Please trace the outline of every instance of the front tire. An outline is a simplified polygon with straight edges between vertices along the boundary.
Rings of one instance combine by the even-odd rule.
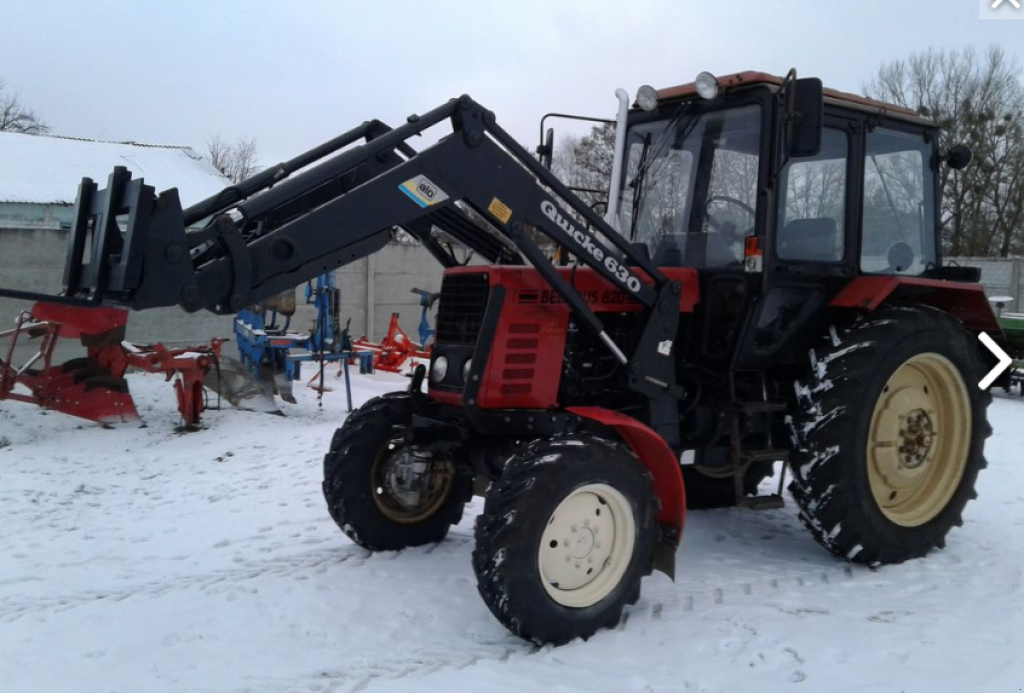
[[[801,510],[800,517],[817,541],[835,554],[869,565],[896,563],[922,556],[935,547],[943,547],[949,530],[962,524],[961,514],[967,502],[977,496],[973,488],[979,471],[985,467],[984,440],[992,433],[985,414],[992,395],[976,386],[985,369],[973,337],[957,321],[940,311],[924,308],[890,307],[859,318],[848,326],[832,328],[821,347],[811,351],[811,369],[806,379],[796,383],[797,409],[790,422],[794,449],[791,491]]]
[[[409,393],[399,392],[372,399],[350,415],[334,436],[324,462],[323,492],[332,518],[347,536],[362,547],[375,551],[397,550],[437,542],[444,538],[452,525],[460,521],[464,506],[472,494],[472,476],[464,466],[441,452],[412,448],[406,443],[397,427],[408,425],[414,411]]]
[[[624,606],[638,601],[641,579],[651,572],[656,533],[655,504],[650,476],[626,445],[592,435],[578,434],[534,441],[509,459],[499,480],[492,487],[476,526],[476,547],[472,556],[480,593],[491,612],[514,634],[537,643],[563,644],[575,638],[587,638],[599,629],[619,623]]]

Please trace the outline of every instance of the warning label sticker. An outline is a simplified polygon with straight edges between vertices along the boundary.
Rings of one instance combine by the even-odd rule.
[[[420,175],[399,185],[399,189],[422,208],[424,208],[435,205],[448,199],[448,195],[424,175]]]
[[[502,222],[502,223],[507,224],[512,216],[512,210],[495,196],[492,200],[488,207],[488,211]]]

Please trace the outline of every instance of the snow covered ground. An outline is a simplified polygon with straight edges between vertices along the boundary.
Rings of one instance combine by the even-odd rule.
[[[873,571],[841,562],[818,547],[802,529],[792,508],[758,514],[738,511],[692,512],[687,523],[675,584],[660,574],[645,580],[643,596],[620,628],[559,648],[536,648],[511,636],[493,619],[477,595],[469,558],[477,502],[441,545],[374,556],[350,543],[329,519],[320,494],[321,458],[331,434],[344,417],[343,392],[328,393],[320,411],[310,390],[302,390],[287,419],[233,410],[207,412],[205,430],[178,435],[172,389],[155,376],[132,375],[131,386],[147,425],[107,429],[23,405],[7,404],[1,412],[0,448],[0,692],[113,691],[609,691],[782,691],[797,685],[808,691],[1016,691],[1024,689],[1024,400],[999,397],[990,411],[995,433],[988,446],[989,464],[962,526],[949,536],[948,548],[919,561]],[[355,377],[357,402],[404,385],[398,376]]]

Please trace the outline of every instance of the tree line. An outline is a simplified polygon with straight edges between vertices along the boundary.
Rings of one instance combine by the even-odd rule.
[[[975,160],[966,170],[956,171],[944,166],[940,168],[943,197],[941,216],[944,250],[947,255],[1012,256],[1024,254],[1024,83],[1020,64],[997,46],[980,54],[974,50],[929,50],[882,66],[875,77],[864,86],[868,96],[911,108],[936,121],[943,129],[940,135],[940,151],[946,151],[957,143],[967,144],[973,149]]]

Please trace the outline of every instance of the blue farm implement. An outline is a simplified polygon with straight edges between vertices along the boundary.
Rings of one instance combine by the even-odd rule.
[[[317,388],[321,393],[325,390],[321,376],[324,363],[339,362],[344,375],[349,410],[351,407],[351,391],[348,365],[353,358],[364,358],[353,349],[347,330],[340,327],[339,316],[340,292],[337,287],[334,273],[325,273],[309,282],[305,289],[306,304],[314,306],[316,313],[315,323],[308,334],[291,330],[291,322],[296,310],[294,290],[286,291],[260,303],[243,309],[236,315],[234,328],[242,364],[249,378],[258,384],[263,396],[272,401],[275,393],[288,403],[295,403],[292,384],[302,377],[302,363],[315,362],[321,366],[311,382],[319,380]]]

